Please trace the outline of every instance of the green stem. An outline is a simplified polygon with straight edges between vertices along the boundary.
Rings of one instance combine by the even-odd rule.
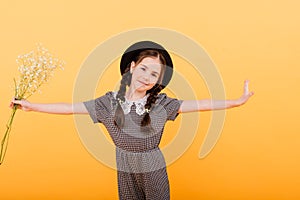
[[[11,115],[7,123],[6,128],[7,128],[5,133],[2,139],[1,143],[0,160],[0,165],[2,164],[6,153],[8,144],[9,136],[11,129],[11,128],[15,114],[17,110],[17,106],[19,105],[14,105],[12,111]]]

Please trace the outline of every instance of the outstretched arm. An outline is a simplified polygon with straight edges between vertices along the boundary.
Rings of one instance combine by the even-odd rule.
[[[21,109],[25,111],[31,111],[47,113],[52,114],[66,114],[64,115],[71,114],[88,114],[88,112],[83,103],[77,103],[73,104],[67,103],[56,103],[46,104],[32,103],[26,100],[12,100],[10,107],[13,107],[14,104],[17,104],[19,109]]]
[[[244,83],[244,91],[243,95],[239,98],[234,100],[212,100],[208,99],[198,100],[186,100],[182,102],[181,107],[180,107],[178,112],[181,113],[189,112],[202,111],[219,110],[231,108],[235,107],[240,106],[246,103],[250,97],[255,93],[253,92],[249,92],[248,86],[249,82],[247,79]]]

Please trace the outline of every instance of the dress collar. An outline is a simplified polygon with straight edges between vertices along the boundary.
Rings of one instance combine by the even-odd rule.
[[[124,114],[128,114],[130,111],[133,104],[136,106],[136,113],[139,115],[141,115],[145,113],[146,109],[145,110],[145,105],[147,101],[149,94],[148,94],[142,98],[135,100],[128,100],[125,96],[125,101],[123,102],[121,102],[121,106],[124,112]],[[113,92],[114,97],[116,100],[117,93],[118,92]]]

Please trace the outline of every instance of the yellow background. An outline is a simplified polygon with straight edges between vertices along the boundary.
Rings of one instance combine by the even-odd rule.
[[[193,199],[217,200],[264,199],[300,199],[300,130],[299,125],[300,97],[299,92],[300,68],[300,16],[298,12],[300,2],[295,0],[275,1],[268,0],[240,1],[186,1],[182,2],[170,1],[137,1],[133,0],[107,1],[32,1],[13,1],[1,1],[0,12],[1,29],[0,34],[1,77],[0,126],[3,134],[10,111],[8,104],[13,95],[13,77],[17,77],[16,57],[31,50],[37,42],[41,42],[52,52],[66,60],[67,64],[64,71],[57,71],[51,82],[42,87],[42,94],[36,94],[29,99],[33,102],[71,102],[74,83],[81,64],[91,51],[102,42],[121,32],[144,27],[159,27],[175,30],[191,38],[204,47],[218,67],[223,79],[227,98],[238,98],[242,92],[243,80],[247,78],[251,80],[250,89],[256,91],[254,96],[245,106],[227,110],[226,119],[221,138],[212,152],[202,160],[198,159],[199,149],[208,128],[211,115],[209,112],[200,114],[200,127],[193,143],[181,158],[168,167],[172,200]],[[0,168],[0,199],[117,199],[117,183],[115,171],[101,164],[88,153],[79,139],[72,116],[60,116],[18,111],[14,122],[7,154],[4,164]],[[195,89],[199,88],[197,95],[201,98],[209,98],[209,94],[205,89],[205,85],[201,82],[200,86],[195,85]],[[174,124],[169,123],[162,144],[166,144],[170,137]],[[184,71],[185,63],[179,60],[175,68]],[[189,79],[193,79],[191,73]]]

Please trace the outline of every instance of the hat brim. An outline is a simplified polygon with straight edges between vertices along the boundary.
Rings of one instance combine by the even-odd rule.
[[[166,61],[166,68],[162,82],[160,85],[164,87],[170,82],[173,72],[173,63],[171,58],[169,54],[166,49],[159,44],[156,43],[151,41],[142,41],[140,42],[134,43],[134,44],[127,48],[122,56],[120,64],[120,71],[122,76],[125,72],[125,70],[131,63],[139,54],[141,52],[145,50],[155,50],[161,53],[165,59]]]

